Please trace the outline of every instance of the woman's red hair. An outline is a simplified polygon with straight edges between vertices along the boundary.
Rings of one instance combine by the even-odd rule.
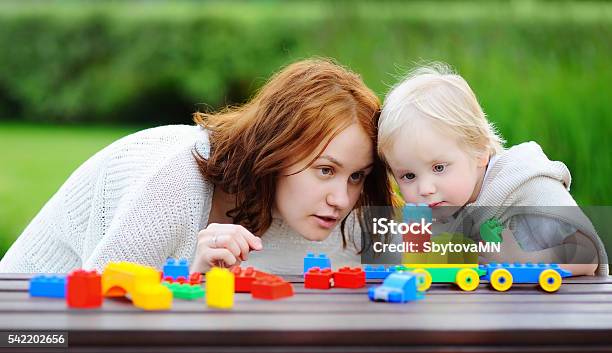
[[[209,131],[211,151],[208,159],[195,155],[202,176],[225,192],[236,196],[236,204],[227,214],[235,224],[240,224],[255,234],[262,235],[270,226],[272,219],[272,206],[275,200],[276,184],[282,170],[310,157],[313,163],[333,138],[349,125],[357,123],[372,140],[374,147],[377,142],[377,129],[380,106],[379,98],[366,86],[358,75],[332,61],[323,59],[311,59],[293,63],[272,76],[250,101],[238,107],[229,107],[217,113],[194,113],[194,121]],[[391,206],[391,188],[385,167],[373,149],[374,166],[364,183],[364,188],[356,206],[364,230],[363,206]],[[345,218],[342,223],[343,244],[347,245],[344,235]],[[324,147],[319,151],[313,150],[322,143]]]

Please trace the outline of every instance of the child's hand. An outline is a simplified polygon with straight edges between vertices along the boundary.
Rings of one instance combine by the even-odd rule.
[[[211,223],[203,230],[199,232],[195,258],[190,272],[207,272],[212,266],[225,267],[233,267],[248,259],[248,253],[252,250],[262,250],[262,245],[261,240],[242,226],[231,224],[223,224]]]

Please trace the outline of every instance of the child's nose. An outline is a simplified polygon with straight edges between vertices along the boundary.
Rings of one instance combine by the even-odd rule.
[[[434,183],[427,181],[423,181],[419,183],[418,187],[418,191],[421,196],[428,196],[433,194],[437,191],[436,190]]]

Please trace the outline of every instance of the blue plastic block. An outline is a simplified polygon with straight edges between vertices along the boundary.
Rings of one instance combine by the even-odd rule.
[[[393,303],[402,303],[422,299],[425,295],[417,289],[417,277],[411,273],[407,272],[397,272],[389,275],[384,281],[382,285],[369,288],[368,292],[368,296],[371,301],[383,301]]]
[[[395,271],[389,269],[382,265],[378,266],[375,266],[367,265],[364,267],[364,271],[366,275],[366,279],[385,279],[390,274]]]
[[[329,258],[328,258],[326,254],[322,253],[316,256],[312,253],[308,253],[304,260],[304,265],[303,270],[305,274],[309,269],[314,267],[318,267],[321,269],[327,268],[331,268],[331,262]]]
[[[30,280],[30,284],[29,291],[30,295],[34,297],[42,297],[65,298],[66,288],[66,276],[50,276],[40,275],[34,277]]]
[[[423,219],[428,223],[432,223],[432,209],[426,204],[421,203],[417,204],[411,203],[407,203],[403,208],[403,222],[407,223],[411,223],[415,222],[419,223]]]
[[[166,263],[163,268],[163,278],[170,277],[176,280],[181,276],[188,280],[189,277],[189,265],[187,260],[183,259],[177,260],[173,258],[168,258]]]
[[[542,263],[534,264],[529,262],[523,263],[516,262],[512,264],[508,263],[492,263],[485,265],[479,265],[480,268],[487,271],[481,278],[490,281],[490,278],[493,272],[498,269],[504,269],[509,271],[512,276],[513,283],[538,283],[540,274],[545,270],[552,269],[558,272],[562,278],[571,276],[571,272],[560,268],[558,264],[546,264]]]

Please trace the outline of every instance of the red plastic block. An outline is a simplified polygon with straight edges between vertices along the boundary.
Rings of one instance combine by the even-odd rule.
[[[240,292],[248,293],[251,292],[252,284],[255,279],[258,278],[270,276],[270,274],[260,271],[255,270],[253,267],[242,268],[240,267],[235,267],[230,270],[234,274],[235,282],[235,292],[239,293]]]
[[[164,282],[173,283],[185,284],[189,282],[187,280],[184,276],[180,276],[175,279],[175,278],[169,276],[165,276],[162,281]]]
[[[253,298],[270,300],[274,300],[293,296],[294,293],[292,285],[281,278],[277,276],[268,275],[270,276],[259,277],[254,280],[252,284],[251,293]]]
[[[234,274],[235,282],[235,286],[234,290],[238,293],[242,292],[245,293],[251,292],[252,284],[256,277],[256,272],[253,267],[247,267],[245,270],[240,267],[235,267],[230,271]]]
[[[187,279],[183,276],[179,276],[178,278],[174,279],[173,277],[167,276],[164,278],[162,278],[162,282],[174,283],[185,284],[190,284],[192,285],[197,284],[201,284],[202,282],[202,274],[198,272],[197,272],[190,274],[189,279]]]
[[[361,288],[365,286],[365,282],[366,276],[365,272],[359,267],[352,268],[348,267],[343,267],[333,274],[334,283],[334,287],[341,288]]]
[[[319,267],[314,267],[309,269],[305,275],[305,279],[304,284],[305,288],[316,289],[330,289],[332,285],[332,280],[333,274],[331,268],[326,268],[321,270]]]
[[[195,272],[191,274],[189,278],[189,284],[193,285],[196,284],[201,284],[202,282],[202,273],[198,272]]]
[[[68,275],[66,285],[66,300],[69,307],[76,308],[94,308],[102,306],[102,293],[101,276],[95,271],[87,271],[80,269],[78,269],[73,271]]]

